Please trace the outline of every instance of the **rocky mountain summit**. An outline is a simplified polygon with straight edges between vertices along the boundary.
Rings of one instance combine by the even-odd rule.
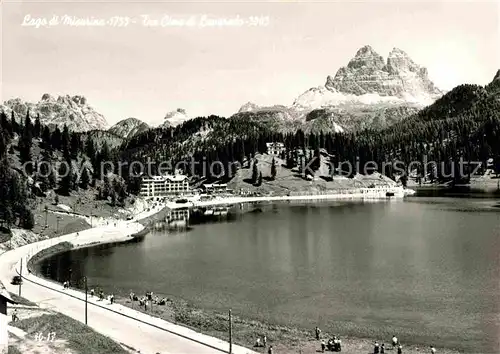
[[[179,125],[192,118],[192,117],[188,116],[185,109],[179,108],[178,109],[174,111],[168,112],[164,118],[164,123],[163,121],[162,127],[174,127]]]
[[[430,80],[426,69],[418,65],[401,49],[395,48],[390,52],[386,61],[368,45],[359,49],[345,67],[341,67],[334,76],[327,76],[325,85],[311,88],[296,98],[290,107],[274,106],[283,108],[271,110],[249,103],[243,105],[235,116],[241,118],[242,114],[251,115],[251,119],[259,119],[267,121],[271,118],[275,123],[281,121],[284,131],[299,127],[305,130],[332,132],[347,130],[353,131],[367,128],[380,129],[414,113],[433,102],[443,94]]]
[[[350,60],[347,66],[340,68],[334,77],[328,76],[326,81],[325,88],[333,92],[338,92],[360,96],[366,94],[376,94],[384,97],[391,96],[400,98],[409,101],[423,101],[435,100],[443,94],[440,90],[436,88],[432,81],[429,79],[427,69],[419,66],[402,50],[397,48],[393,48],[385,62],[381,55],[375,52],[372,47],[367,45],[359,49],[354,58]]]
[[[260,109],[260,107],[254,103],[252,102],[247,102],[247,103],[240,107],[238,113],[255,111]]]
[[[2,110],[9,116],[13,110],[16,118],[19,122],[24,119],[28,111],[28,109],[33,120],[39,113],[41,122],[49,126],[57,126],[62,129],[65,123],[70,130],[79,132],[93,130],[104,130],[108,125],[104,116],[92,108],[87,102],[86,97],[77,95],[75,96],[64,95],[56,98],[46,93],[41,98],[38,103],[26,102],[18,98],[7,100],[0,107],[0,111]]]
[[[127,139],[132,137],[137,134],[142,132],[148,130],[149,128],[148,124],[136,118],[129,118],[122,120],[117,123],[111,127],[108,131],[120,137]]]

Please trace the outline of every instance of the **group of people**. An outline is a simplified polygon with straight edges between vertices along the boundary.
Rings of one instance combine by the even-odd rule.
[[[395,334],[392,338],[392,350],[397,349],[397,354],[401,354],[403,353],[402,349],[402,345],[399,343],[398,339]],[[385,352],[385,345],[383,342],[381,345],[377,342],[376,341],[374,345],[374,349],[373,353],[376,354],[384,354]],[[436,354],[436,350],[431,344],[430,349],[430,354]]]
[[[101,288],[98,293],[98,301],[102,301],[105,299],[105,295],[103,290]],[[113,304],[114,302],[114,294],[110,294],[108,297],[110,304]],[[93,297],[95,296],[95,290],[92,288],[90,291],[90,296]]]
[[[327,343],[326,343],[324,339],[321,339],[321,331],[318,326],[315,329],[315,334],[316,340],[321,340],[321,352],[325,352],[325,350],[337,352],[341,352],[342,347],[341,346],[341,341],[337,336],[333,336],[335,337],[329,339]]]
[[[265,334],[262,338],[262,341],[260,337],[257,338],[256,342],[255,347],[267,347],[267,337]],[[274,346],[270,345],[267,352],[269,354],[273,354],[273,347]]]
[[[392,338],[392,350],[397,349],[397,353],[400,354],[402,354],[402,347],[398,340],[398,339],[395,334]],[[376,341],[374,345],[374,348],[373,353],[376,354],[384,354],[385,352],[385,345],[383,342],[381,345]]]
[[[153,297],[153,291],[149,291],[144,294],[146,295],[139,298],[135,293],[131,292],[129,296],[130,300],[133,301],[138,301],[140,306],[144,306],[146,310],[148,308],[147,307],[149,303],[159,305],[166,305],[167,300],[169,299],[163,298],[160,299],[158,296]]]
[[[339,352],[342,350],[341,340],[336,336],[328,340],[328,343],[325,343],[325,339],[321,339],[321,330],[318,326],[315,329],[315,334],[316,340],[321,340],[321,352],[325,352],[325,350]],[[395,334],[392,338],[392,349],[397,350],[396,354],[403,354],[402,346],[399,341]],[[377,342],[375,342],[373,352],[373,354],[385,354],[385,343],[380,344]],[[436,354],[436,349],[432,346],[430,346],[430,354]]]
[[[321,343],[321,349],[323,353],[325,350],[336,352],[341,352],[342,349],[341,344],[341,340],[335,336],[333,338],[329,339],[327,343],[325,343],[325,340],[322,340]]]

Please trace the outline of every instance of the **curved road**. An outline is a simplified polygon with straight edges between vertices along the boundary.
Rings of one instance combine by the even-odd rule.
[[[229,352],[229,343],[220,340],[139,312],[117,304],[110,305],[108,300],[98,301],[89,297],[88,312],[88,325],[98,332],[141,353],[154,354],[158,353],[165,354],[169,353],[206,354]],[[13,275],[19,270],[22,259],[23,274],[26,278],[22,287],[22,296],[38,304],[43,308],[50,308],[81,322],[85,322],[84,309],[84,294],[73,290],[63,290],[61,285],[26,273],[26,260],[40,250],[63,241],[69,241],[76,245],[85,245],[95,242],[108,242],[123,241],[142,228],[140,224],[128,222],[120,222],[115,226],[105,226],[80,232],[78,236],[71,234],[48,240],[41,241],[12,250],[0,255],[0,279],[9,291],[18,294],[18,287],[10,284]],[[238,346],[233,345],[233,354],[254,354],[251,350]]]

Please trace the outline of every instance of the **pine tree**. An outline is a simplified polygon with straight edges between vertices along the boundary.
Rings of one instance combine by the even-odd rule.
[[[31,164],[27,164],[25,163],[31,162],[32,156],[31,157],[32,135],[32,127],[31,120],[29,114],[29,109],[25,118],[25,122],[22,134],[19,143],[20,157],[21,163],[26,165],[25,171],[29,174],[33,173]]]
[[[51,138],[51,134],[49,128],[46,126],[44,126],[42,130],[41,137],[42,143],[42,147],[46,150],[50,150],[52,149]]]
[[[87,190],[89,186],[91,181],[91,177],[89,169],[87,167],[83,167],[81,174],[80,181],[80,187],[85,190]]]
[[[66,161],[70,160],[71,156],[70,149],[70,137],[69,130],[66,124],[64,126],[61,139],[61,149],[63,153],[64,158]]]
[[[62,135],[60,130],[59,127],[56,127],[54,131],[52,132],[51,137],[51,145],[54,150],[59,150],[61,149],[61,145]]]
[[[3,159],[7,152],[7,146],[5,137],[4,132],[4,130],[1,126],[0,129],[0,159]]]
[[[257,165],[258,161],[259,160],[255,159],[254,160],[252,171],[252,182],[254,185],[257,181],[259,174],[258,166]]]
[[[276,162],[274,158],[272,159],[271,170],[271,180],[275,180],[277,172]]]
[[[78,156],[78,153],[80,149],[80,140],[77,134],[78,133],[73,132],[71,135],[71,141],[70,146],[71,154],[71,158],[76,160]]]
[[[94,142],[90,135],[87,138],[85,145],[85,153],[90,160],[91,161],[93,161],[95,159],[96,151]]]
[[[19,133],[19,126],[15,119],[15,114],[13,110],[11,112],[11,120],[12,132],[15,133]]]
[[[59,174],[62,176],[60,180],[59,187],[59,193],[63,195],[69,195],[74,183],[74,176],[72,168],[71,159],[69,158],[65,160],[66,164],[61,164],[59,171]]]
[[[4,111],[3,110],[0,116],[0,125],[2,128],[4,133],[8,135],[8,139],[12,137],[12,127],[11,122],[9,122],[8,118]],[[6,135],[6,139],[7,141],[7,137]]]
[[[21,217],[20,218],[20,226],[23,228],[30,230],[35,226],[35,220],[33,212],[29,209],[25,208],[22,213]]]
[[[259,172],[259,176],[257,180],[256,186],[261,186],[262,184],[262,174],[263,173]]]
[[[33,131],[33,136],[37,138],[40,137],[42,129],[40,118],[40,116],[38,113],[37,115],[34,126]]]

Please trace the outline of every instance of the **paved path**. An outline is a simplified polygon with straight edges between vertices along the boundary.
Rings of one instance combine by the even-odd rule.
[[[117,304],[110,305],[108,301],[99,301],[91,299],[88,305],[88,325],[98,332],[145,354],[168,353],[204,354],[228,352],[229,344],[223,341],[133,310]],[[130,238],[130,234],[140,230],[142,226],[136,223],[126,222],[120,222],[115,226],[105,226],[80,232],[78,236],[74,234],[66,235],[55,239],[42,241],[21,247],[5,253],[0,256],[0,279],[5,285],[8,291],[18,294],[18,287],[10,284],[12,277],[20,267],[20,260],[23,259],[23,274],[26,278],[22,287],[22,296],[40,305],[40,307],[52,309],[84,323],[84,294],[73,290],[63,290],[61,285],[26,273],[26,260],[39,250],[62,241],[69,241],[77,245],[82,245],[94,242],[109,242],[118,241]],[[255,353],[248,349],[233,345],[233,353],[238,354]],[[132,318],[138,319],[144,322],[138,321]]]

